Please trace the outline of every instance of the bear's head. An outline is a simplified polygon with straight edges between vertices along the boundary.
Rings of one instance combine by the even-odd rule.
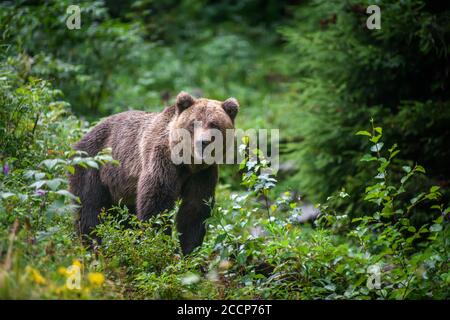
[[[185,92],[180,92],[177,97],[175,105],[176,113],[169,126],[170,134],[170,143],[172,154],[172,161],[178,164],[182,158],[182,163],[191,165],[192,168],[203,168],[214,163],[225,163],[226,154],[230,149],[234,142],[234,121],[239,110],[239,102],[234,98],[230,98],[224,101],[220,101],[203,98],[196,99]]]

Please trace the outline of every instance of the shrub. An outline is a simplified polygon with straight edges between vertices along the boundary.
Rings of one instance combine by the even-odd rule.
[[[449,175],[448,167],[445,163],[449,151],[444,141],[449,140],[449,131],[445,129],[450,116],[448,78],[445,74],[448,67],[448,45],[443,41],[448,35],[449,30],[446,23],[449,12],[447,5],[417,0],[411,0],[399,2],[381,1],[377,3],[381,9],[381,30],[367,30],[366,23],[368,16],[365,12],[366,7],[356,0],[337,3],[319,0],[306,2],[295,9],[295,17],[289,26],[279,29],[287,43],[286,55],[278,64],[290,80],[286,85],[287,91],[285,104],[289,111],[280,108],[276,118],[282,120],[281,124],[290,135],[303,138],[290,157],[298,162],[299,172],[291,183],[316,201],[324,201],[328,195],[344,188],[350,195],[342,205],[342,210],[355,211],[365,204],[361,201],[362,187],[370,174],[370,166],[359,162],[359,155],[366,146],[352,135],[373,117],[387,130],[388,139],[397,142],[402,154],[400,167],[412,159],[421,163],[429,170],[429,184],[446,185]],[[285,120],[281,113],[291,115]],[[290,127],[291,121],[295,121],[298,125]]]

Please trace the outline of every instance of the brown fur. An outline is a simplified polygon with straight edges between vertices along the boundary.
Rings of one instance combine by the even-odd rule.
[[[151,113],[139,111],[129,111],[110,116],[99,123],[76,144],[75,149],[87,152],[89,156],[93,156],[106,147],[112,148],[112,156],[120,162],[119,166],[105,165],[100,170],[77,168],[76,173],[70,177],[70,190],[81,199],[80,217],[78,223],[79,232],[83,235],[90,235],[94,228],[99,223],[98,216],[102,208],[108,208],[120,200],[130,208],[135,208],[138,218],[145,220],[152,216],[173,208],[177,199],[182,199],[176,221],[183,253],[187,254],[202,243],[205,232],[204,220],[210,215],[211,207],[205,204],[205,200],[214,199],[214,192],[218,176],[218,165],[176,165],[171,161],[170,154],[171,143],[170,131],[179,128],[187,128],[192,120],[202,121],[206,127],[216,127],[221,131],[232,128],[239,107],[237,101],[231,98],[223,102],[206,99],[195,99],[183,92],[178,95],[176,104],[166,108],[161,113]]]

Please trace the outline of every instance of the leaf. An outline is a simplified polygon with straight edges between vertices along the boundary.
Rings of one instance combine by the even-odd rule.
[[[223,234],[220,234],[216,237],[215,244],[216,245],[223,242],[226,237],[226,233],[221,233]]]
[[[445,217],[441,215],[441,216],[438,217],[435,221],[436,224],[441,224],[443,222],[444,218]]]
[[[13,196],[15,196],[17,195],[11,192],[2,192],[1,194],[0,192],[0,196],[2,199],[6,199]]]
[[[368,162],[377,160],[377,158],[373,156],[370,155],[370,154],[366,154],[359,160],[363,162]]]
[[[442,230],[443,229],[441,224],[434,224],[430,227],[430,231],[433,232],[438,232]]]
[[[380,127],[376,127],[373,129],[381,135],[382,133],[382,128]]]
[[[57,193],[56,194],[62,195],[62,196],[76,200],[79,198],[67,190],[59,190],[55,192]]]
[[[340,191],[338,195],[340,198],[344,198],[349,197],[349,194],[343,191]]]
[[[395,157],[400,151],[401,150],[395,150],[395,151],[391,153],[390,158],[391,159]]]
[[[60,159],[47,159],[43,161],[42,160],[41,165],[44,165],[49,170],[51,170],[59,163],[63,161]]]
[[[336,290],[336,286],[333,284],[328,284],[330,285],[325,285],[327,286],[323,287],[329,291],[335,292],[334,291]]]
[[[373,142],[374,144],[378,143],[378,142],[381,138],[382,136],[380,135],[376,135],[378,136],[373,136],[369,141]]]
[[[29,179],[30,179],[34,176],[37,171],[33,170],[27,170],[24,174],[24,178]]]
[[[45,183],[46,185],[46,181],[45,180],[41,180],[39,181],[38,181],[30,185],[31,188],[40,189]]]
[[[357,287],[363,283],[366,279],[366,275],[361,275],[359,279],[354,283],[354,287]]]
[[[92,160],[87,160],[86,163],[89,167],[97,169],[99,169],[99,167],[98,163]]]
[[[47,175],[43,172],[36,172],[34,176],[35,178],[35,180],[41,180],[45,178],[46,176]]]
[[[434,193],[438,191],[440,188],[439,186],[432,186],[430,189],[430,193]]]
[[[359,131],[354,135],[362,135],[371,137],[372,136],[371,133],[370,133],[367,131]]]
[[[382,172],[380,173],[374,177],[376,178],[374,179],[384,179],[385,178],[385,174]]]
[[[237,263],[241,265],[244,265],[246,263],[247,257],[245,253],[246,252],[241,252],[237,257]]]
[[[46,185],[52,190],[54,191],[57,190],[57,189],[61,183],[62,182],[61,179],[51,179],[53,180],[48,180],[46,181]]]
[[[426,173],[424,168],[422,166],[418,165],[415,165],[417,166],[413,169],[417,172],[420,172],[425,174]]]
[[[394,144],[389,150],[388,148],[389,153],[391,153],[395,151],[400,151],[395,149],[397,149],[397,144]]]
[[[381,142],[379,143],[378,143],[372,146],[370,150],[373,152],[379,152],[382,148],[384,144],[385,143]]]
[[[419,233],[425,233],[429,231],[427,227],[423,226],[419,229]]]
[[[74,175],[75,173],[75,168],[72,166],[68,165],[67,167],[66,165],[66,169],[70,174]]]
[[[414,204],[418,201],[422,199],[425,194],[426,193],[421,192],[423,193],[420,193],[415,197],[410,200],[411,205],[412,204]]]

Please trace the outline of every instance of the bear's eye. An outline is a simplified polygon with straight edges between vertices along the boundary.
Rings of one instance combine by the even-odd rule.
[[[208,123],[208,127],[214,129],[218,129],[220,128],[219,124],[215,121],[212,121]]]

